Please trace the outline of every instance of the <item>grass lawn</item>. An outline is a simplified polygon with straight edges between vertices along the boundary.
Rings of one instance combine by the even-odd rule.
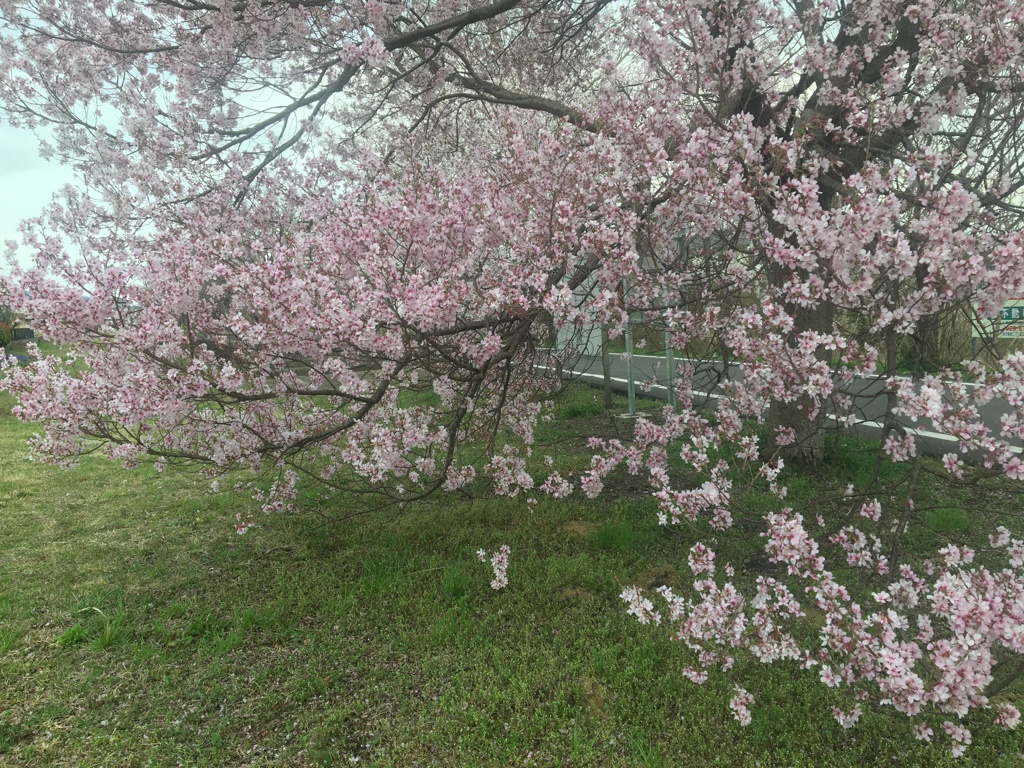
[[[234,534],[234,515],[253,504],[244,494],[209,495],[202,479],[182,472],[126,471],[99,459],[87,459],[76,470],[64,471],[28,462],[25,442],[34,429],[11,418],[9,398],[0,407],[0,766],[706,766],[1021,765],[1022,735],[984,727],[988,713],[971,718],[975,740],[965,760],[952,761],[945,743],[932,747],[914,741],[905,717],[869,710],[858,727],[844,732],[831,717],[832,700],[813,674],[790,666],[740,666],[738,680],[757,697],[753,725],[742,729],[727,710],[733,682],[722,675],[696,687],[679,674],[693,660],[686,648],[627,616],[618,595],[626,584],[683,583],[691,534],[658,528],[650,499],[628,484],[593,503],[577,498],[529,507],[521,500],[440,496],[396,516],[363,516],[339,525],[329,517],[354,510],[354,501],[306,502],[307,514],[268,518],[244,537]],[[493,592],[490,568],[474,552],[510,543],[509,588]],[[574,390],[563,410],[563,427],[596,417],[597,392]]]

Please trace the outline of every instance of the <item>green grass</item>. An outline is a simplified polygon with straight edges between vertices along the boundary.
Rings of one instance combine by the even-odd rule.
[[[62,348],[57,345],[40,338],[38,338],[30,342],[21,340],[19,341],[10,342],[5,349],[9,354],[26,354],[29,343],[34,343],[43,355],[62,355]]]
[[[1022,736],[978,726],[967,759],[954,763],[944,747],[916,743],[904,718],[869,710],[858,728],[843,732],[830,715],[833,693],[796,667],[740,665],[738,680],[758,698],[751,727],[741,729],[726,709],[734,679],[720,675],[697,687],[680,675],[693,656],[662,629],[641,626],[626,615],[618,595],[626,584],[683,584],[690,536],[658,527],[652,500],[627,483],[593,503],[576,497],[530,507],[520,500],[438,496],[397,517],[363,516],[341,525],[317,516],[272,517],[242,538],[234,534],[233,516],[253,503],[243,495],[210,495],[196,476],[142,469],[130,473],[91,457],[68,473],[27,461],[25,441],[34,429],[8,417],[9,399],[0,401],[0,762],[12,766],[544,766],[867,766],[1018,765]],[[511,544],[509,589],[490,590],[491,569],[475,557],[477,548]],[[599,417],[586,407],[593,391],[573,388],[560,402],[565,420]],[[759,549],[759,541],[741,532],[720,537],[719,546],[739,557]],[[585,453],[563,445],[558,467],[586,466]],[[814,480],[793,479],[796,502],[820,490]],[[958,518],[943,516],[938,505],[929,525],[960,532]],[[771,504],[754,488],[742,503],[753,510]],[[347,512],[356,501],[345,500],[322,512]]]

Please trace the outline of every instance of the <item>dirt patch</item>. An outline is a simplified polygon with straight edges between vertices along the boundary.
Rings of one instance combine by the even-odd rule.
[[[561,527],[562,532],[570,537],[584,539],[589,538],[596,534],[599,527],[596,523],[584,520],[570,520]]]
[[[613,415],[603,414],[600,415],[568,419],[559,424],[561,430],[572,434],[575,438],[577,443],[585,448],[588,439],[594,437],[605,439],[631,439],[634,433],[634,425],[632,421],[620,419]]]
[[[583,604],[591,603],[595,598],[593,593],[583,588],[566,586],[556,590],[552,596],[555,601],[560,603]]]
[[[594,718],[603,719],[608,718],[607,708],[608,696],[608,692],[605,686],[599,681],[589,677],[583,677],[580,681],[580,687],[583,697],[584,704],[589,715]]]
[[[611,500],[618,500],[624,498],[635,498],[647,496],[652,493],[652,487],[649,476],[646,472],[635,475],[628,473],[621,466],[604,479],[604,487],[601,498]]]
[[[636,576],[629,582],[633,585],[644,590],[654,590],[665,585],[677,592],[686,584],[686,580],[678,571],[666,565],[649,568]]]
[[[587,442],[592,438],[611,440],[616,439],[628,444],[633,440],[635,433],[635,421],[631,419],[624,419],[615,413],[567,419],[558,424],[559,431],[566,436],[568,445],[572,446],[572,450],[588,455],[599,454],[603,452],[589,447]],[[648,473],[644,471],[636,475],[629,473],[621,466],[603,479],[602,499],[613,501],[650,495],[652,489]],[[656,423],[663,422],[661,415],[646,411],[645,418]]]

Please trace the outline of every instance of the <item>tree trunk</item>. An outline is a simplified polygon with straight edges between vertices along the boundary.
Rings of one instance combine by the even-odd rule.
[[[780,457],[787,467],[816,468],[824,461],[826,449],[824,415],[824,408],[819,412],[814,420],[807,418],[808,410],[814,406],[805,398],[792,402],[771,402],[767,421],[770,432],[768,447],[771,455]],[[775,439],[778,427],[790,428],[796,433],[796,440],[786,445],[778,445]]]
[[[601,350],[603,382],[604,406],[606,411],[611,411],[613,407],[613,393],[611,381],[611,365],[609,349],[609,335],[607,326],[602,325],[601,330]]]
[[[917,323],[914,335],[915,351],[915,373],[924,372],[934,372],[943,365],[943,356],[940,344],[940,334],[939,317],[936,313],[921,318]]]
[[[767,419],[769,435],[766,447],[769,456],[779,456],[787,466],[813,469],[821,465],[826,455],[826,408],[824,403],[817,406],[808,398],[803,397],[791,402],[771,401]],[[793,316],[795,332],[812,331],[823,333],[832,333],[835,313],[833,305],[824,303],[813,307],[786,307]],[[796,439],[785,445],[780,445],[776,442],[777,428],[792,429]],[[831,364],[828,350],[819,350],[818,358]],[[812,420],[808,416],[816,407],[817,412]],[[773,277],[783,274],[781,269]]]
[[[939,341],[940,331],[939,314],[930,314],[921,318],[917,323],[913,338],[915,349],[914,362],[915,374],[922,372],[933,372],[942,365],[942,352]],[[919,289],[925,287],[928,274],[927,266],[922,264],[915,269],[916,284]]]

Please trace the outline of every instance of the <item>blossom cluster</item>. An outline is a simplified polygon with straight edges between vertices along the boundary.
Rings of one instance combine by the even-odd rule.
[[[509,584],[507,575],[508,559],[510,552],[510,548],[508,544],[503,545],[490,556],[490,563],[494,573],[494,578],[491,582],[492,589],[497,590],[501,590]],[[478,559],[485,564],[488,560],[488,553],[482,549],[477,552]]]
[[[844,729],[854,726],[863,711],[860,702],[869,699],[919,720],[915,726],[918,739],[930,740],[933,734],[923,717],[932,712],[963,718],[973,709],[995,707],[994,725],[1016,729],[1021,712],[1010,702],[992,703],[986,695],[1001,657],[1024,654],[1024,565],[1008,550],[1009,566],[997,572],[973,563],[973,551],[951,546],[943,548],[943,563],[930,581],[903,564],[897,577],[867,603],[856,600],[827,567],[817,542],[808,533],[799,514],[786,510],[768,515],[765,549],[771,561],[781,564],[805,601],[821,614],[815,640],[799,643],[793,629],[806,610],[787,585],[768,577],[758,577],[756,594],[747,598],[730,582],[715,582],[714,554],[702,543],[692,547],[689,562],[695,577],[693,599],[679,597],[666,587],[659,590],[668,605],[675,637],[696,652],[702,667],[733,664],[731,654],[741,649],[765,664],[787,659],[816,671],[824,686],[845,688],[856,702],[850,711],[834,708],[835,719]],[[640,622],[661,621],[651,602],[632,586],[621,595]],[[944,728],[952,743],[953,755],[961,755],[972,740],[968,728],[947,720]],[[730,705],[740,723],[749,723],[747,696],[739,688]],[[707,679],[707,673],[691,671],[686,676],[698,683]],[[996,543],[1007,549],[1011,538],[1001,533]]]
[[[276,485],[253,495],[266,512],[285,512],[297,497],[297,477],[397,505],[486,479],[497,492],[535,504],[539,495],[600,497],[617,471],[648,478],[661,525],[682,524],[718,537],[744,516],[745,485],[763,491],[763,544],[779,570],[742,590],[706,541],[691,549],[692,591],[661,591],[667,610],[630,587],[622,595],[639,621],[670,625],[699,660],[685,675],[696,682],[733,667],[740,651],[766,663],[799,662],[851,696],[835,719],[850,728],[870,702],[915,718],[918,739],[935,737],[925,718],[934,714],[957,755],[972,741],[960,718],[985,707],[999,661],[1021,655],[1023,543],[1019,532],[997,527],[985,553],[958,540],[938,546],[933,562],[911,563],[903,546],[925,460],[917,434],[938,433],[946,446],[938,474],[953,484],[1024,481],[1024,354],[991,344],[1003,303],[1024,296],[1024,222],[1019,203],[1019,115],[1024,79],[1024,3],[1008,0],[982,2],[627,0],[623,2],[422,2],[414,14],[396,2],[240,3],[223,10],[204,3],[67,3],[58,10],[11,0],[1,7],[0,108],[15,125],[47,130],[47,153],[74,165],[86,185],[64,191],[7,246],[13,267],[0,280],[4,300],[69,353],[30,363],[0,356],[0,388],[17,395],[16,416],[39,424],[33,455],[64,466],[97,449],[121,465],[194,463],[217,475],[234,470],[278,473]],[[632,435],[594,437],[586,471],[535,469],[549,397],[603,328],[614,339],[638,318],[658,324],[677,357],[672,408],[635,422]],[[898,498],[874,481],[847,489],[845,514],[816,509],[821,535],[811,535],[790,497],[786,469],[823,460],[829,429],[862,426],[881,431],[879,459],[907,467]],[[935,360],[941,329],[971,326],[987,349],[977,360]],[[507,547],[490,555],[495,590],[507,586]],[[739,722],[750,722],[751,694],[737,687],[730,707]],[[995,724],[1015,728],[1018,709],[1003,702]],[[851,592],[863,579],[873,584],[870,599]]]

